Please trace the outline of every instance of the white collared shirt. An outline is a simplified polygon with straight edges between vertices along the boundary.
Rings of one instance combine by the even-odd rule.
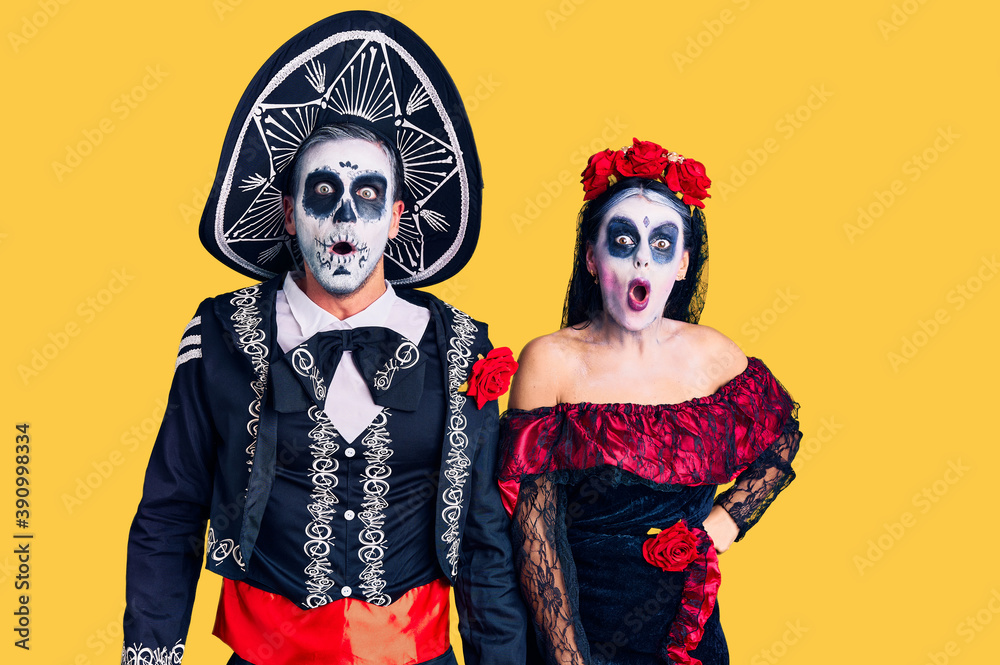
[[[390,284],[386,281],[386,292],[361,312],[341,320],[312,301],[296,284],[295,277],[301,277],[302,273],[288,273],[276,299],[277,341],[283,352],[287,352],[319,332],[372,326],[392,329],[417,346],[430,320],[430,312],[425,308],[407,302],[398,297]],[[347,443],[354,441],[384,408],[374,403],[367,385],[354,363],[350,351],[345,351],[328,387],[324,410],[339,433]]]

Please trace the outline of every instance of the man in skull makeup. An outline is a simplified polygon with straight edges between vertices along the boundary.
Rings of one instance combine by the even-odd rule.
[[[429,49],[405,27],[376,13],[348,12],[318,23],[286,43],[258,73],[237,109],[203,221],[202,239],[213,254],[239,271],[272,279],[203,302],[183,334],[165,419],[153,449],[129,542],[123,663],[181,663],[207,531],[206,567],[224,577],[214,633],[234,650],[230,665],[458,663],[448,637],[449,591],[454,586],[465,663],[524,664],[526,619],[513,571],[507,519],[496,484],[498,404],[469,398],[463,384],[475,382],[474,363],[492,349],[483,324],[426,293],[391,286],[435,283],[457,272],[475,247],[481,184],[475,146],[453,84]],[[359,82],[393,94],[374,107],[337,100],[376,99]],[[367,79],[353,76],[356,67],[369,70]]]
[[[388,240],[396,237],[405,203],[395,195],[401,193],[402,174],[400,162],[389,146],[382,144],[372,132],[353,125],[328,125],[317,130],[300,146],[297,157],[290,166],[295,185],[283,199],[286,231],[297,238],[305,266],[306,293],[314,295],[313,300],[340,300],[363,289],[381,290],[382,256]]]

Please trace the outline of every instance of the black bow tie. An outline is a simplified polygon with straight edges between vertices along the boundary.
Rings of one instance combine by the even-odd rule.
[[[374,402],[380,406],[414,412],[419,404],[424,382],[424,364],[416,345],[391,329],[379,327],[363,327],[352,329],[320,332],[283,355],[286,363],[276,363],[273,369],[276,404],[289,404],[283,393],[291,391],[289,374],[294,376],[319,407],[325,404],[327,390],[344,352],[351,351],[353,361],[368,387]]]

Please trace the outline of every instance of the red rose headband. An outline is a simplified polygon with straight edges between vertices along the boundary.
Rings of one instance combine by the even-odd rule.
[[[597,197],[621,179],[627,177],[637,177],[660,181],[681,197],[684,204],[704,208],[703,200],[710,197],[707,191],[712,181],[707,177],[704,165],[697,161],[667,150],[658,144],[633,138],[633,145],[617,150],[605,150],[590,157],[587,167],[581,175],[585,193],[584,200],[588,201]]]

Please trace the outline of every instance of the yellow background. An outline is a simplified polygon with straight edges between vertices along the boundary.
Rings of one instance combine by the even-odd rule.
[[[895,0],[806,3],[789,0],[629,3],[576,0],[484,3],[389,0],[355,5],[392,14],[420,34],[446,63],[468,105],[487,182],[479,250],[463,273],[432,291],[490,324],[494,343],[518,349],[559,324],[581,194],[577,177],[591,151],[648,138],[705,163],[715,184],[707,209],[711,238],[711,289],[703,320],[765,360],[802,405],[803,445],[797,479],[748,538],[722,557],[721,605],[733,663],[989,663],[1000,648],[1000,579],[995,490],[998,278],[993,260],[1000,244],[992,195],[998,170],[998,9],[988,3]],[[0,661],[39,664],[113,663],[119,658],[126,538],[182,329],[201,299],[249,283],[211,258],[197,239],[197,224],[234,105],[255,71],[280,44],[307,25],[351,5],[253,0],[189,0],[159,3],[8,0],[1,11],[4,217],[0,223],[0,260],[5,270],[0,486]],[[14,426],[31,423],[31,651],[14,648]],[[223,664],[229,652],[210,633],[219,579],[207,573],[202,578],[185,663]],[[70,149],[88,153],[68,172],[55,170]],[[859,207],[872,216],[859,226]]]

